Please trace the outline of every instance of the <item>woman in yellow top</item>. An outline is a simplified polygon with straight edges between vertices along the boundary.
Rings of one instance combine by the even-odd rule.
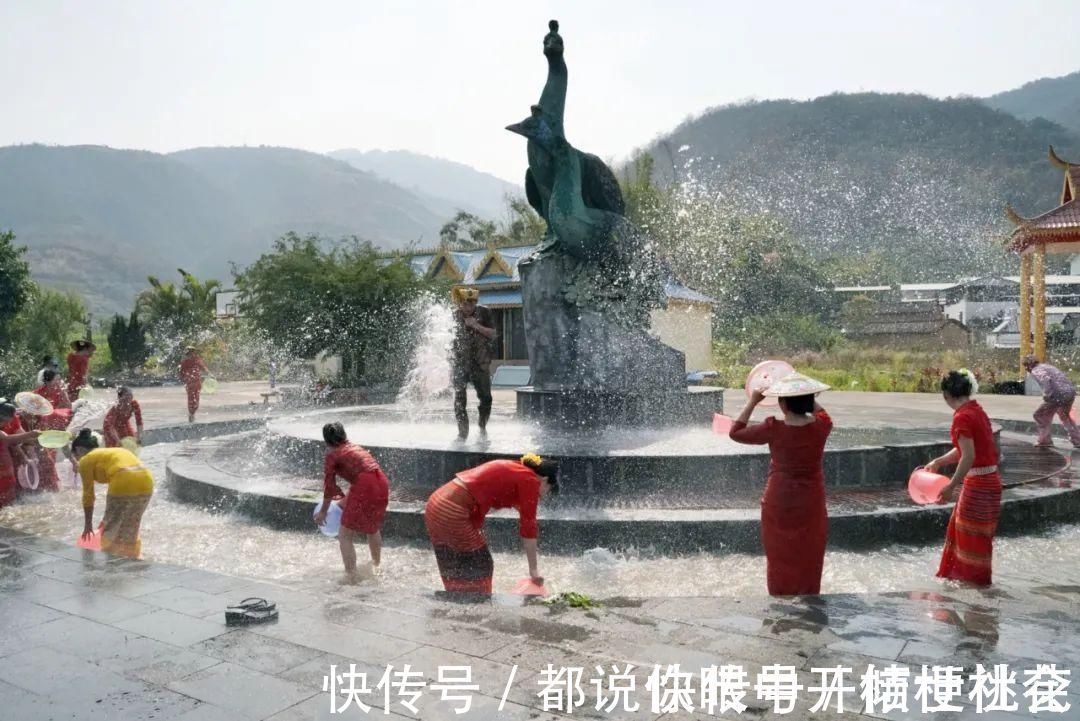
[[[141,520],[152,496],[154,483],[150,471],[141,464],[137,456],[123,448],[99,448],[99,442],[89,429],[82,429],[72,443],[72,453],[78,464],[83,486],[82,498],[85,515],[83,539],[93,535],[93,512],[95,500],[94,483],[108,484],[101,542],[102,551],[135,558],[140,557],[141,543],[139,535]]]

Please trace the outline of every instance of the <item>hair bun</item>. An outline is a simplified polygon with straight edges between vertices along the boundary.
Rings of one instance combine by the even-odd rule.
[[[535,469],[543,463],[542,457],[534,453],[526,453],[519,459],[522,464]]]

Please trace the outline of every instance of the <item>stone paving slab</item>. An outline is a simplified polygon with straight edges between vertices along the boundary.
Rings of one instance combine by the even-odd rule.
[[[701,710],[654,711],[647,686],[655,664],[677,664],[696,675],[701,668],[724,663],[741,664],[752,684],[767,665],[790,665],[803,687],[819,683],[818,667],[851,667],[854,685],[868,667],[901,666],[917,676],[924,664],[952,664],[971,672],[977,664],[1009,663],[1019,672],[1050,661],[1074,672],[1080,670],[1080,585],[1041,582],[1034,568],[1030,579],[1005,577],[991,590],[966,589],[928,580],[928,590],[863,596],[843,595],[791,599],[749,598],[607,599],[603,607],[586,612],[498,596],[483,601],[381,591],[377,585],[344,588],[331,596],[254,580],[114,558],[0,529],[0,717],[16,719],[143,719],[285,721],[340,718],[503,719],[554,721],[568,718],[677,720],[713,718]],[[373,714],[332,714],[323,683],[333,664],[344,674],[352,663],[367,677]],[[582,668],[586,703],[569,714],[544,709],[538,694],[547,665]],[[781,714],[751,692],[743,719],[919,718],[918,712],[863,715],[857,694],[846,699],[856,712],[811,711],[816,695],[804,693],[792,714]],[[596,668],[627,667],[636,684],[637,710],[597,711],[592,684]],[[282,618],[275,624],[238,628],[224,626],[224,606],[252,591],[277,602]],[[408,665],[425,685],[415,715],[392,696],[388,715],[377,684],[389,665],[399,672]],[[469,714],[462,715],[431,686],[447,666],[468,666],[476,686]],[[939,719],[1031,718],[1030,714],[978,714],[966,698],[961,712],[934,714]],[[1073,705],[1067,714],[1039,714],[1037,718],[1080,719],[1079,685],[1068,696]],[[501,698],[511,674],[516,674],[505,701]]]

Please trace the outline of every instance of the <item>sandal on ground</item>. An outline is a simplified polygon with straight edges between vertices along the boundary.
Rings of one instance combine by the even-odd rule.
[[[278,618],[278,612],[274,603],[261,598],[247,598],[236,605],[228,607],[225,612],[226,618],[226,625],[243,625],[267,622]]]

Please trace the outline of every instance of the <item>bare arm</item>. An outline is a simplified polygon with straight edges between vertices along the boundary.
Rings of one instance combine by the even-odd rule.
[[[17,434],[8,435],[0,431],[0,445],[9,446],[35,442],[41,432],[35,430]]]
[[[953,498],[956,491],[962,484],[964,479],[973,466],[975,452],[973,439],[966,436],[960,436],[958,439],[959,453],[960,457],[953,474],[950,483],[943,491],[941,496],[942,500],[949,500]]]
[[[953,465],[959,461],[961,452],[959,448],[954,448],[945,454],[932,460],[925,465],[925,469],[929,471],[936,472],[940,467]]]
[[[538,583],[542,584],[543,580],[538,571],[538,540],[534,538],[530,539],[527,538],[522,540],[528,564],[530,577]]]
[[[474,316],[471,316],[465,320],[465,325],[469,328],[489,339],[493,338],[496,332],[495,329],[481,324],[479,320]]]
[[[93,535],[93,527],[92,527],[94,507],[92,505],[84,508],[84,528],[82,534],[82,538],[86,539]]]
[[[746,424],[748,423],[755,409],[764,399],[764,395],[759,391],[754,391],[737,418],[735,422]]]

